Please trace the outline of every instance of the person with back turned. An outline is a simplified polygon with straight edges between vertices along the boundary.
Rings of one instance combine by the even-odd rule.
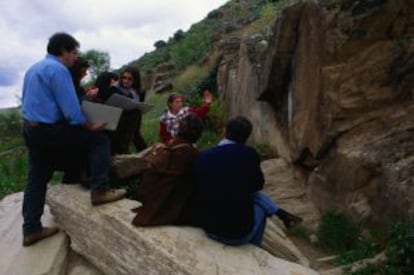
[[[90,173],[89,182],[91,190],[91,202],[93,206],[118,200],[124,197],[126,191],[122,189],[110,189],[108,176],[111,158],[110,151],[110,145],[107,135],[102,131],[106,123],[94,123],[88,122],[81,110],[69,69],[78,58],[79,42],[69,34],[63,33],[56,33],[50,37],[47,47],[47,54],[45,58],[30,67],[26,73],[24,78],[22,100],[22,113],[24,121],[23,132],[23,138],[28,149],[29,167],[23,202],[23,246],[29,246],[58,232],[57,228],[43,227],[40,219],[43,213],[47,184],[56,169],[60,169],[64,171],[66,167],[74,167],[73,161],[77,161],[76,157],[67,156],[85,156]],[[75,181],[79,179],[72,175]]]
[[[255,150],[245,144],[252,131],[252,123],[244,117],[238,116],[228,121],[224,130],[224,137],[217,146],[204,151],[199,154],[195,167],[195,190],[192,200],[192,218],[197,226],[201,226],[210,238],[229,245],[239,245],[251,243],[260,247],[266,223],[266,217],[274,215],[281,219],[288,230],[303,220],[302,219],[282,209],[261,191],[264,184],[264,176],[261,169],[259,156]]]

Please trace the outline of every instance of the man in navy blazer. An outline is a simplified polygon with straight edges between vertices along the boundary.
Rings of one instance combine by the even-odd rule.
[[[235,245],[250,243],[260,246],[262,239],[266,222],[266,217],[275,214],[282,220],[288,229],[300,222],[302,219],[283,210],[267,197],[261,190],[264,184],[264,177],[260,165],[260,157],[254,149],[245,145],[252,131],[252,123],[244,117],[238,116],[228,121],[225,127],[224,134],[225,138],[220,141],[218,145],[200,153],[195,168],[195,179],[196,183],[194,197],[193,217],[198,225],[204,229],[209,237],[226,244]]]

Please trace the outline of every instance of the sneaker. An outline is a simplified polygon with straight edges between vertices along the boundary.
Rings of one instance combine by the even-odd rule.
[[[59,229],[54,227],[50,228],[46,227],[43,227],[41,231],[29,234],[24,236],[23,239],[23,246],[27,247],[41,240],[52,236],[59,232]]]
[[[91,201],[92,205],[98,205],[107,203],[119,200],[125,197],[127,191],[124,189],[109,189],[109,190],[101,192],[92,192],[91,195]]]

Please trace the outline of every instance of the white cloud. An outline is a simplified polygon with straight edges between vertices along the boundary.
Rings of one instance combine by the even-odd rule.
[[[111,1],[105,0],[14,0],[12,1],[0,1],[0,36],[2,37],[0,61],[0,108],[18,105],[17,99],[21,92],[22,77],[27,68],[46,54],[46,46],[48,38],[55,32],[62,31],[70,33],[80,42],[82,51],[93,49],[108,52],[111,58],[111,66],[116,68],[139,57],[145,53],[153,50],[153,44],[158,40],[167,40],[179,29],[187,31],[191,25],[203,19],[210,11],[223,5],[228,0],[199,0],[195,1],[179,0],[148,1],[124,0]]]

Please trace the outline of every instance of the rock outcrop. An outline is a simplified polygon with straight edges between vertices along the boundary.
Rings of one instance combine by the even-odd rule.
[[[262,162],[261,165],[265,178],[265,183],[264,190],[279,206],[288,211],[303,218],[303,225],[307,228],[316,231],[320,222],[320,213],[314,204],[307,195],[305,185],[304,187],[303,175],[297,172],[292,165],[283,159],[279,158],[277,159],[270,159]]]
[[[19,192],[8,196],[0,201],[0,233],[1,237],[0,244],[0,251],[2,256],[0,258],[0,274],[9,275],[24,275],[28,274],[35,275],[103,275],[87,262],[79,255],[69,250],[69,237],[62,231],[57,234],[34,245],[27,247],[22,247],[22,214],[21,216],[23,193]],[[49,207],[46,205],[42,219],[42,223],[46,226],[55,226],[54,217],[50,214]]]
[[[207,239],[199,228],[166,226],[147,228],[138,228],[132,225],[131,220],[135,214],[130,210],[137,206],[138,202],[126,199],[97,207],[92,207],[89,201],[89,192],[78,186],[57,185],[50,188],[47,196],[47,200],[58,223],[71,238],[71,247],[104,273],[109,274],[133,274],[137,272],[144,274],[302,274],[318,274],[309,268],[274,257],[264,250],[251,245],[247,245],[240,247],[230,247]]]
[[[23,193],[9,195],[0,202],[0,227],[2,235],[0,247],[3,256],[0,261],[0,274],[51,274],[74,275],[131,274],[138,268],[145,270],[145,274],[162,274],[174,272],[189,274],[208,274],[212,273],[225,274],[232,273],[251,274],[259,272],[263,274],[286,274],[289,270],[302,274],[317,274],[313,270],[306,268],[311,263],[285,234],[278,218],[274,217],[268,219],[263,242],[263,250],[250,245],[239,247],[229,247],[215,242],[207,238],[201,230],[195,228],[169,226],[150,228],[137,228],[129,224],[135,214],[129,210],[140,204],[135,201],[125,200],[97,207],[91,207],[88,191],[79,186],[58,185],[49,188],[48,200],[56,217],[51,214],[47,205],[42,220],[46,226],[53,226],[57,222],[62,231],[55,236],[27,248],[21,247],[22,237],[21,231],[22,221],[21,213]],[[280,206],[304,217],[306,226],[312,226],[317,220],[314,215],[315,209],[297,190],[298,181],[286,162],[280,158],[263,162],[262,166],[266,179],[265,192],[277,200]],[[132,165],[141,154],[122,156],[119,160],[121,174],[130,173]]]
[[[255,128],[252,139],[257,143],[267,145],[276,154],[288,161],[302,176],[303,186],[321,211],[333,208],[340,209],[356,219],[375,223],[388,224],[398,219],[414,220],[414,30],[414,2],[409,0],[377,1],[354,1],[301,1],[282,10],[273,24],[260,33],[247,32],[244,36],[223,37],[221,44],[222,60],[218,69],[217,82],[218,91],[229,116],[244,115],[252,121]],[[227,44],[238,39],[240,43],[229,48]]]

